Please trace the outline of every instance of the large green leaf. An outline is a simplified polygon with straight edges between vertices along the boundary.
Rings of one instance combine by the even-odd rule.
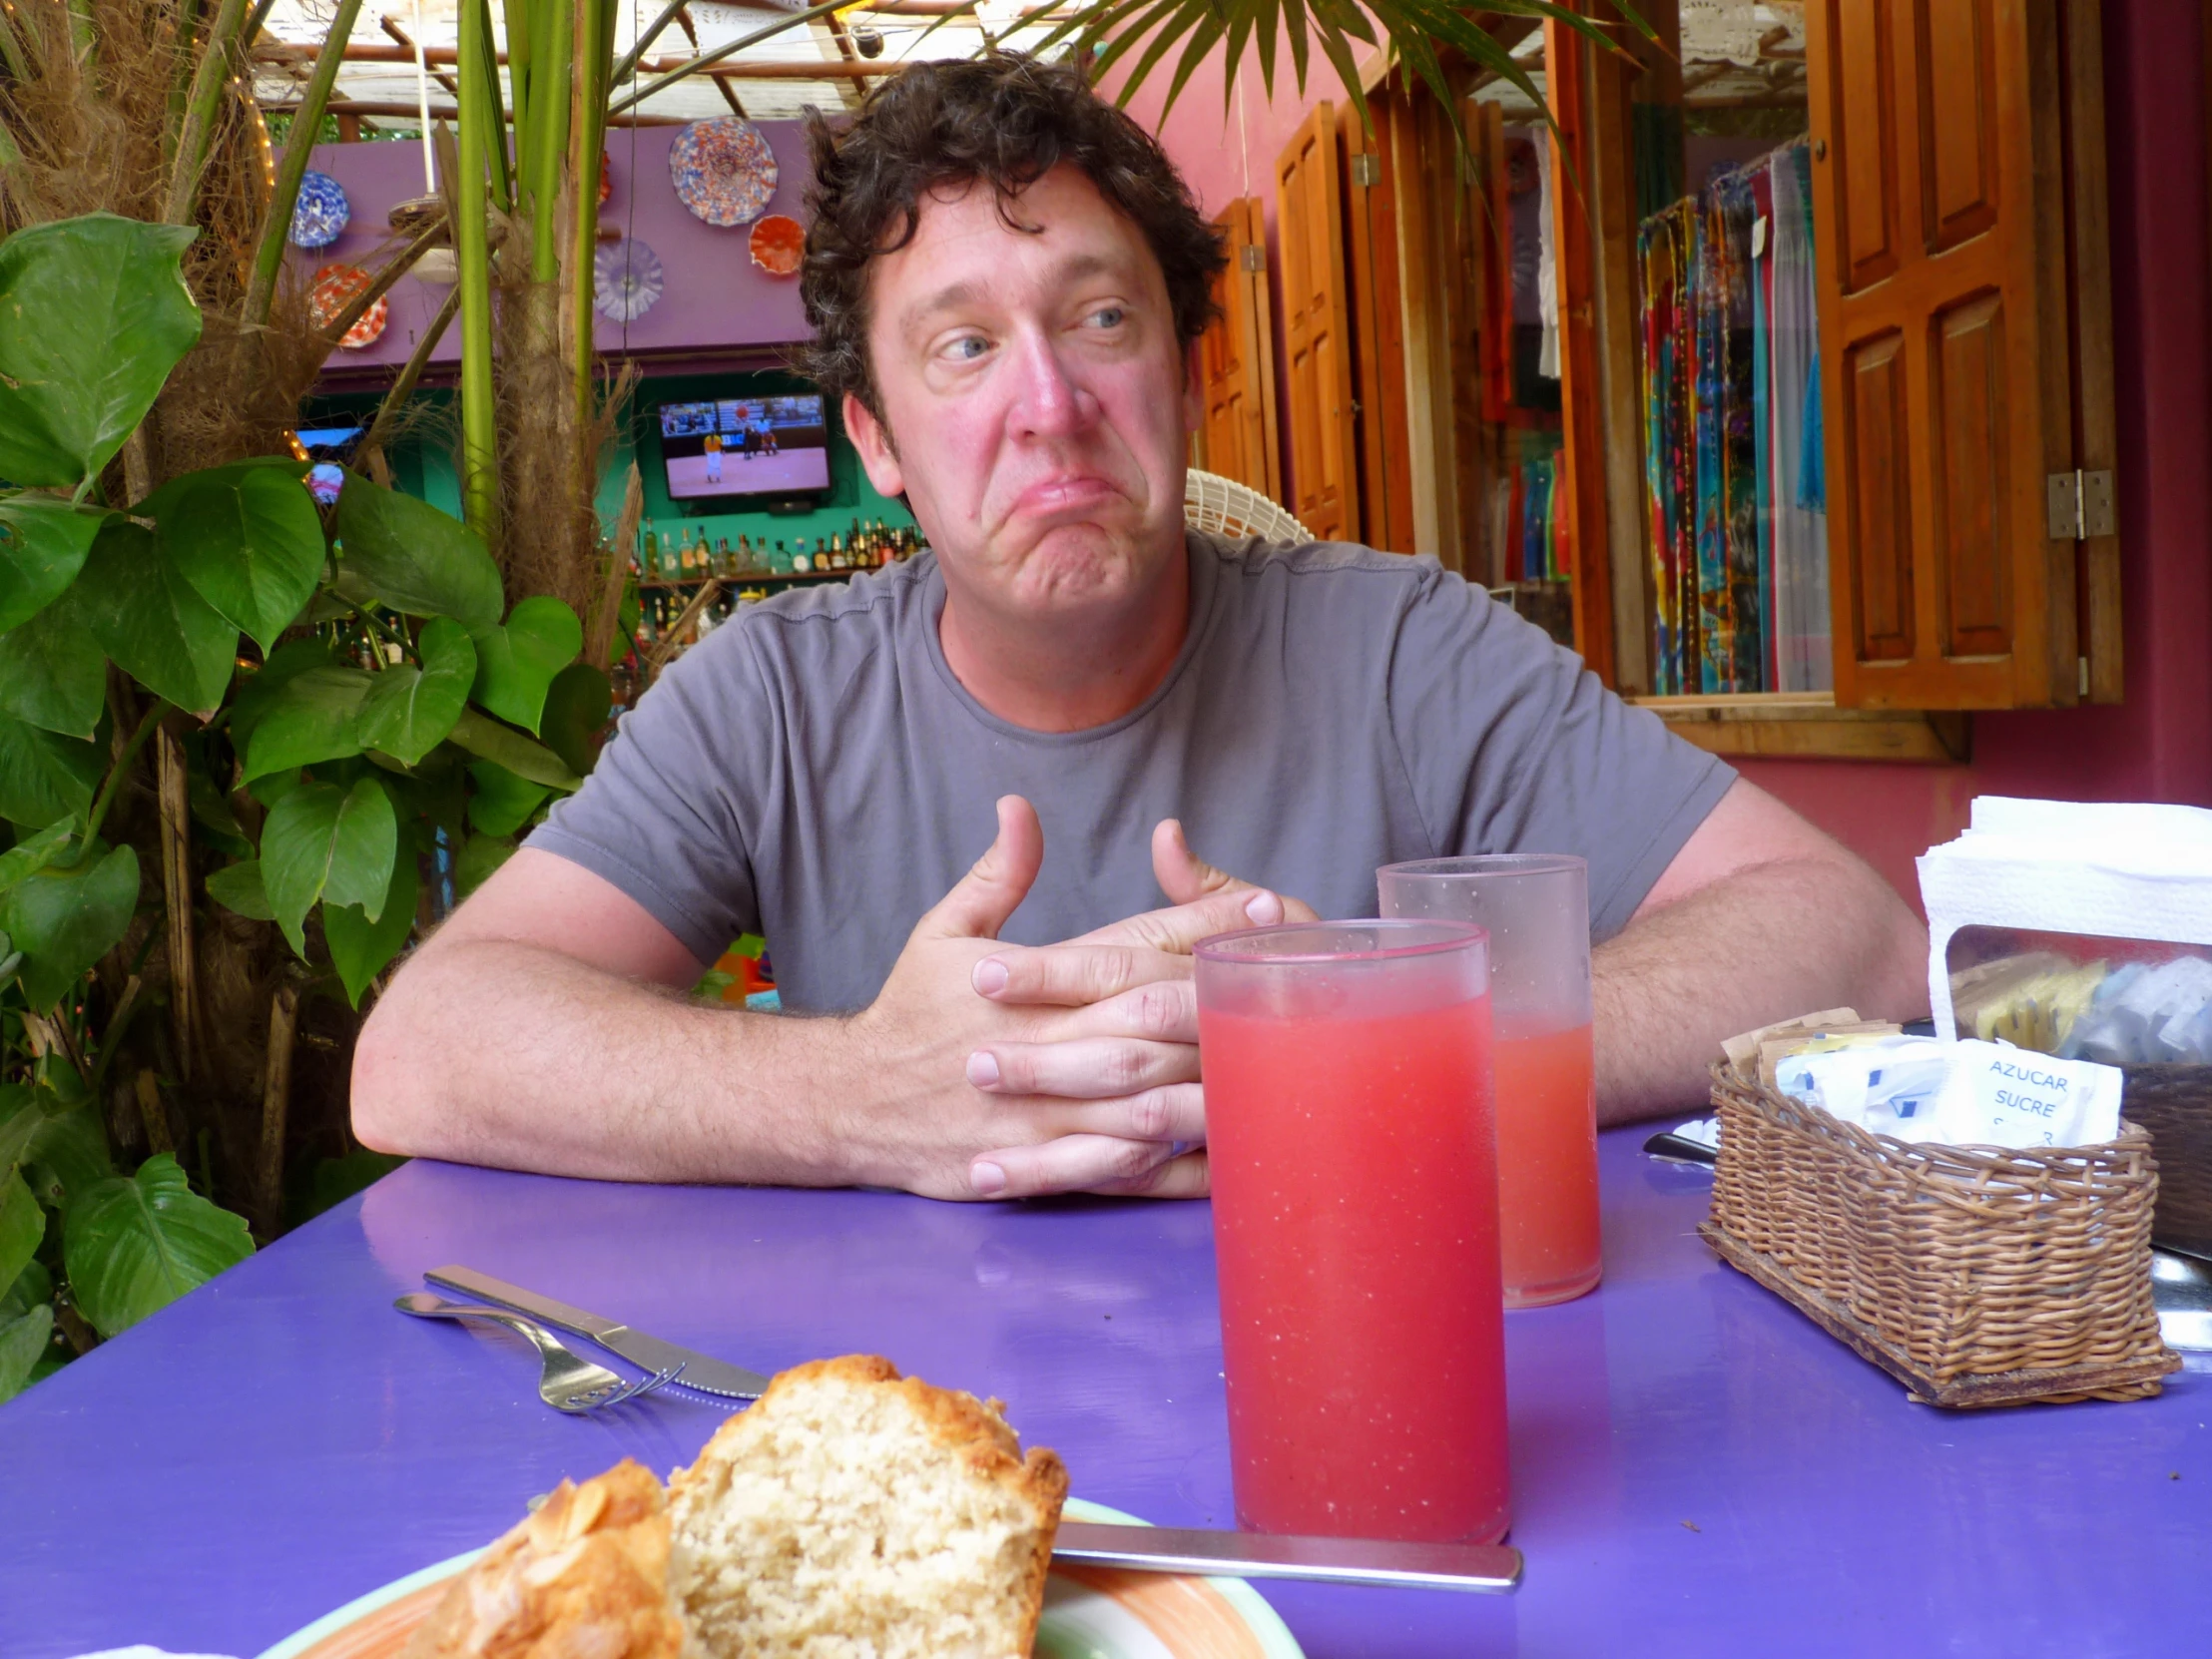
[[[415,766],[449,735],[464,706],[477,673],[476,650],[464,628],[449,618],[438,617],[425,624],[416,643],[423,666],[395,666],[375,676],[359,713],[358,734],[362,746],[390,756],[410,767]]]
[[[209,895],[236,913],[256,920],[276,920],[276,914],[266,892],[259,857],[243,859],[210,873],[205,882]]]
[[[456,897],[465,898],[518,850],[516,843],[510,839],[479,834],[469,836],[455,857],[454,878]]]
[[[332,534],[342,546],[341,572],[394,610],[417,616],[449,616],[472,628],[497,624],[503,603],[499,576],[480,535],[427,503],[347,473],[335,511]]]
[[[0,1281],[11,1285],[36,1252],[44,1237],[47,1218],[31,1189],[19,1173],[9,1173],[0,1178]]]
[[[251,780],[316,763],[359,755],[363,746],[357,725],[375,675],[349,666],[326,664],[305,669],[283,683],[255,725],[248,750],[244,778]]]
[[[573,610],[558,598],[536,596],[517,603],[504,625],[473,630],[479,664],[473,694],[479,706],[537,736],[547,692],[555,676],[575,659],[582,646],[582,627]]]
[[[96,744],[31,726],[9,715],[0,714],[0,818],[22,827],[47,826],[65,817],[86,817],[104,769],[102,754]]]
[[[22,881],[51,863],[68,847],[77,827],[74,821],[66,819],[30,835],[0,855],[0,895],[4,895]]]
[[[174,1157],[166,1153],[147,1158],[133,1177],[112,1177],[78,1197],[67,1212],[64,1235],[64,1259],[77,1308],[103,1337],[113,1337],[254,1253],[246,1221],[193,1193]]]
[[[347,793],[330,784],[302,784],[272,808],[263,830],[261,867],[265,888],[276,921],[297,952],[304,956],[303,918],[318,898],[334,904],[359,904],[369,920],[381,915],[396,851],[397,822],[389,799],[373,778],[363,778]]]
[[[26,493],[0,498],[0,632],[10,629],[29,619],[69,588],[109,514],[103,509],[79,506],[60,497]]]
[[[300,478],[306,464],[287,459],[254,461],[187,474],[171,481],[135,510],[138,516],[155,518],[166,557],[211,607],[254,639],[266,654],[305,607],[322,572],[325,547],[319,514]]]
[[[0,902],[0,924],[26,956],[18,980],[33,1009],[44,1010],[63,998],[93,964],[122,938],[135,910],[141,888],[135,849],[125,844],[96,859],[89,855],[72,868],[46,868],[22,880]]]
[[[574,773],[589,774],[596,762],[601,737],[612,707],[612,689],[607,675],[600,668],[578,662],[560,671],[547,692],[539,735]]]
[[[119,517],[98,537],[72,598],[106,652],[142,684],[180,708],[208,716],[222,703],[236,669],[239,629],[210,605],[166,556],[156,535],[137,524]]]
[[[518,776],[566,792],[574,792],[582,782],[552,750],[472,709],[464,709],[451,732],[451,742],[476,757],[497,763]]]
[[[242,755],[248,753],[251,740],[262,719],[274,708],[292,679],[312,668],[329,666],[333,660],[322,640],[309,637],[284,642],[258,670],[242,675],[231,704],[230,729],[233,752]]]
[[[10,1398],[28,1384],[33,1369],[44,1356],[51,1342],[53,1326],[53,1311],[50,1305],[40,1305],[0,1325],[0,1402]]]
[[[79,612],[79,590],[74,588],[21,625],[0,636],[0,710],[41,729],[89,740],[97,729],[105,695],[105,653]]]
[[[202,320],[181,276],[180,257],[198,231],[97,214],[20,230],[0,244],[0,475],[20,485],[73,489],[108,463],[147,412],[171,371],[199,338]]]
[[[65,1207],[70,1197],[113,1173],[97,1103],[90,1096],[68,1101],[46,1087],[11,1086],[0,1090],[0,1184],[19,1174],[37,1201],[55,1208]]]
[[[33,1308],[51,1300],[53,1292],[52,1275],[43,1265],[35,1259],[26,1265],[13,1284],[0,1294],[0,1322],[13,1320]]]
[[[394,860],[381,915],[372,922],[360,906],[324,904],[323,917],[325,940],[350,1002],[357,1009],[362,991],[407,943],[416,919],[419,880],[415,857],[403,851]]]
[[[509,836],[519,830],[551,793],[550,788],[520,778],[494,763],[477,761],[468,770],[476,786],[468,806],[468,823],[478,833],[496,837]]]

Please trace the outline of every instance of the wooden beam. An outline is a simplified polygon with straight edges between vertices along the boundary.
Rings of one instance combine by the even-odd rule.
[[[1594,221],[1594,309],[1607,546],[1611,583],[1615,687],[1626,694],[1651,690],[1648,532],[1643,507],[1643,411],[1640,390],[1635,245],[1638,218],[1629,89],[1635,71],[1632,60],[1602,52],[1590,54],[1588,169],[1585,177]]]
[[[1971,717],[1963,713],[1925,713],[1836,708],[1830,693],[1690,697],[1642,697],[1629,700],[1659,716],[1670,732],[1699,748],[1722,756],[1791,759],[1831,759],[1946,765],[1965,764],[1971,757]]]

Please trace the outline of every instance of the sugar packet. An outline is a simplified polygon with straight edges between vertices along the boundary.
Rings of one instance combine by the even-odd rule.
[[[1782,1092],[1876,1133],[1923,1144],[1992,1145],[2010,1148],[2088,1146],[2110,1141],[2118,1134],[2123,1078],[2116,1068],[2079,1060],[2063,1060],[1998,1043],[1900,1037],[1850,1049],[1786,1056],[1777,1063],[1777,1086]]]

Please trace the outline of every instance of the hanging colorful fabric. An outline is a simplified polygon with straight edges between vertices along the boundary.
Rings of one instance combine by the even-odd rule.
[[[775,193],[779,179],[777,161],[763,134],[752,123],[732,115],[693,123],[678,138],[670,153],[671,176],[678,199],[700,220],[725,229],[749,223],[764,213]]]
[[[308,303],[311,322],[316,329],[328,328],[373,283],[370,274],[358,266],[331,263],[317,270],[312,277]],[[338,339],[339,347],[350,350],[362,349],[376,342],[388,323],[389,297],[380,294]]]
[[[612,320],[627,324],[643,316],[660,298],[665,288],[665,273],[660,259],[649,246],[632,238],[600,248],[595,257],[595,308]]]
[[[327,174],[309,170],[302,176],[288,232],[288,239],[292,245],[305,250],[324,248],[335,242],[345,229],[350,217],[350,205],[339,182]]]

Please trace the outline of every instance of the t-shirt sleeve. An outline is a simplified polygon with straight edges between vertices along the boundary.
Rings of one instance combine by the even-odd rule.
[[[1459,577],[1435,570],[1418,585],[1400,619],[1388,677],[1391,724],[1421,818],[1441,855],[1517,852],[1577,853],[1588,861],[1592,937],[1600,940],[1620,931],[1675,855],[1735,780],[1733,768],[1673,736],[1653,713],[1631,707],[1603,687],[1578,656]]]
[[[740,712],[764,707],[765,684],[745,628],[728,625],[673,664],[624,717],[579,792],[559,803],[524,844],[565,857],[608,880],[642,905],[706,964],[718,958],[740,934],[760,928],[750,833],[774,787],[775,760],[765,721],[740,718]]]

